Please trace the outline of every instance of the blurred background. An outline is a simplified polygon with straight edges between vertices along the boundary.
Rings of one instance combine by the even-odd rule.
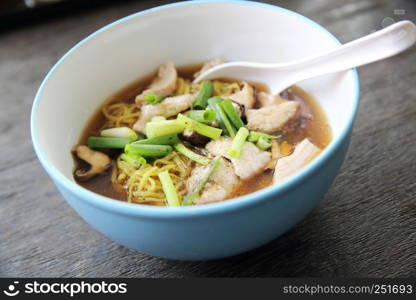
[[[416,171],[416,100],[416,52],[415,47],[393,58],[360,68],[361,94],[361,105],[355,125],[348,158],[334,184],[315,210],[297,226],[281,237],[265,246],[245,254],[223,260],[206,262],[180,262],[163,260],[128,250],[110,241],[92,229],[76,215],[59,194],[39,164],[32,148],[29,129],[30,111],[35,93],[47,72],[66,51],[94,31],[120,18],[145,9],[172,2],[159,0],[143,1],[123,0],[0,0],[0,143],[2,147],[0,162],[0,277],[70,277],[74,276],[111,277],[240,277],[268,277],[279,276],[326,277],[335,276],[358,277],[416,277],[416,182],[414,178]],[[265,2],[299,12],[324,26],[344,43],[404,19],[415,21],[416,0],[270,0]]]

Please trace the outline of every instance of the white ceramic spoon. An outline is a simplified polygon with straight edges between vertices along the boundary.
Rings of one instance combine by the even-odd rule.
[[[400,21],[383,29],[338,47],[328,52],[315,56],[299,60],[286,63],[269,63],[235,62],[225,63],[212,68],[208,70],[196,78],[193,82],[198,82],[204,80],[218,78],[235,78],[255,82],[260,82],[268,86],[272,94],[277,94],[292,85],[300,81],[326,74],[345,70],[363,65],[383,59],[397,54],[412,46],[416,39],[416,28],[415,24],[409,21]]]

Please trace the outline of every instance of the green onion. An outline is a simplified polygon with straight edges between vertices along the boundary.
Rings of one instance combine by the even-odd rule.
[[[187,195],[182,203],[182,206],[188,206],[193,204],[193,202],[199,195],[214,172],[218,167],[220,163],[221,162],[219,157],[214,159],[210,162],[210,163],[207,168],[207,171],[204,175],[201,180],[195,188]]]
[[[256,131],[250,131],[250,133],[248,139],[249,142],[257,142],[261,136],[267,139],[272,139],[279,138],[282,136],[280,135],[271,135]]]
[[[87,143],[88,147],[93,148],[112,148],[121,149],[125,147],[125,145],[129,144],[132,140],[124,138],[103,137],[89,137],[87,141]]]
[[[221,136],[222,130],[214,127],[209,126],[191,119],[182,114],[178,114],[177,119],[184,127],[189,129],[195,131],[201,135],[206,136],[212,139],[217,139]]]
[[[144,96],[144,99],[147,103],[152,104],[157,104],[163,101],[165,98],[164,96],[155,94],[148,94]]]
[[[150,138],[137,141],[136,141],[131,144],[141,144],[160,145],[172,145],[180,141],[177,135],[178,134],[170,134],[172,135],[168,135]]]
[[[122,160],[136,168],[138,168],[141,166],[146,164],[146,159],[138,155],[124,153],[120,155],[121,160]]]
[[[232,103],[233,102],[229,99],[226,99],[221,102],[221,107],[224,111],[228,117],[231,122],[237,130],[242,127],[244,127],[244,124],[236,110]]]
[[[125,148],[125,152],[128,154],[138,155],[146,157],[162,157],[167,155],[172,152],[172,147],[168,145],[157,145],[137,144],[127,144]]]
[[[116,128],[111,128],[102,130],[99,134],[103,137],[123,138],[129,139],[132,140],[136,140],[138,137],[137,133],[133,130],[131,128],[125,127],[114,127]]]
[[[231,146],[227,153],[230,157],[235,158],[236,158],[240,157],[242,149],[247,138],[249,134],[249,132],[245,127],[241,127],[238,131],[232,142]]]
[[[151,121],[154,122],[163,121],[167,119],[163,116],[154,116],[156,117],[152,117]]]
[[[260,148],[262,150],[266,150],[271,147],[271,143],[270,142],[267,138],[263,137],[260,137],[257,142],[256,144],[258,148]]]
[[[235,136],[235,130],[234,128],[228,119],[227,115],[226,114],[223,110],[220,105],[220,102],[223,100],[219,97],[218,96],[208,99],[208,104],[211,109],[216,112],[216,119],[220,126],[224,131],[226,133],[230,136],[233,137]]]
[[[206,123],[212,122],[216,119],[216,115],[215,111],[209,110],[191,110],[186,113],[186,116],[194,120],[199,122]]]
[[[185,128],[182,122],[180,122],[177,120],[164,120],[166,121],[149,122],[146,124],[145,129],[146,134],[148,138],[163,136],[172,134],[176,134],[181,133],[184,129]]]
[[[170,176],[168,171],[167,170],[158,174],[158,176],[162,185],[162,188],[165,194],[167,202],[169,206],[180,206],[179,196]]]
[[[146,138],[146,136],[145,135],[141,133],[137,133],[138,137],[137,140],[147,139]]]
[[[210,81],[206,81],[202,83],[202,84],[199,92],[192,107],[194,109],[205,109],[207,105],[207,100],[212,96],[214,88],[213,85],[214,84]]]
[[[180,143],[178,143],[174,145],[175,150],[192,160],[202,165],[208,165],[210,161],[207,157],[200,155],[187,148],[184,144]]]

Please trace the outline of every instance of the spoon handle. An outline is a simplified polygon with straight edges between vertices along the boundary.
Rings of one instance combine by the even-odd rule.
[[[293,62],[286,65],[287,68],[294,72],[295,78],[292,78],[295,82],[321,75],[345,70],[363,65],[389,57],[399,53],[410,47],[416,40],[416,25],[409,21],[401,21],[361,38],[347,43],[329,52],[310,58]]]

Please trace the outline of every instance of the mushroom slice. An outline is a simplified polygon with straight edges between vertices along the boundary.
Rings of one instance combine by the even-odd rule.
[[[90,179],[98,175],[103,173],[110,168],[111,164],[111,159],[105,154],[101,152],[92,150],[88,147],[84,145],[78,145],[72,152],[80,159],[84,161],[90,165],[90,168],[87,170],[77,169],[74,174],[75,178],[80,181],[85,181]]]
[[[204,147],[210,140],[211,139],[207,137],[199,134],[195,131],[189,129],[185,129],[182,133],[182,138],[189,143],[194,146],[200,147]]]
[[[284,156],[280,150],[280,146],[278,140],[276,139],[272,139],[271,142],[271,159],[265,168],[273,170],[275,168],[277,160]]]
[[[240,117],[244,117],[245,115],[245,109],[244,105],[241,105],[240,103],[233,101],[232,100],[232,104],[237,113]]]
[[[155,77],[151,83],[146,90],[145,90],[140,94],[136,97],[135,101],[138,107],[141,107],[144,103],[144,97],[149,94],[155,94],[163,96],[168,96],[174,93],[176,89],[177,73],[175,66],[172,62],[167,62],[167,63],[160,65],[158,71],[157,77]]]

